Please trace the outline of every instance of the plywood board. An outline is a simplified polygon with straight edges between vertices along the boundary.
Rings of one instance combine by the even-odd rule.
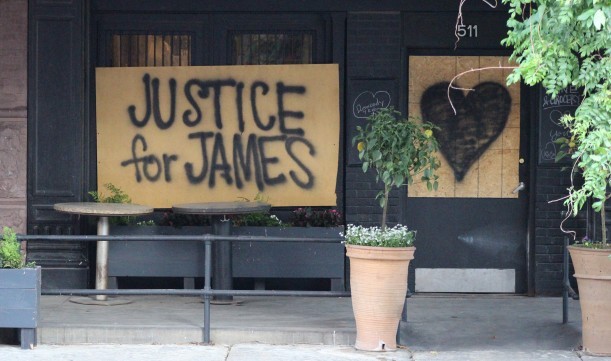
[[[428,191],[425,183],[417,182],[410,186],[408,192],[409,197],[517,198],[518,195],[511,192],[519,182],[518,176],[520,135],[520,88],[518,83],[506,88],[505,79],[511,70],[502,68],[510,65],[507,57],[492,56],[488,57],[470,56],[411,56],[409,60],[408,110],[410,115],[420,118],[425,118],[422,109],[423,93],[441,83],[447,84],[458,74],[465,74],[457,78],[454,85],[460,88],[466,98],[476,90],[478,85],[491,82],[501,87],[505,87],[509,95],[509,112],[504,122],[502,132],[492,134],[497,138],[489,142],[490,135],[482,136],[477,132],[477,140],[471,142],[461,141],[461,137],[472,137],[474,132],[468,133],[474,124],[463,127],[462,133],[446,129],[441,131],[449,132],[456,142],[456,147],[479,147],[484,150],[475,156],[473,163],[469,165],[461,179],[457,178],[450,163],[457,160],[449,160],[442,152],[437,153],[441,161],[441,168],[436,172],[439,176],[439,189],[435,192]],[[467,106],[458,110],[464,114],[457,118],[458,122],[470,117],[479,117],[488,122],[497,122],[496,117],[485,115],[497,111],[497,104],[485,104],[492,99],[481,97],[476,102],[472,100],[471,105],[481,111],[464,115],[470,111]],[[450,105],[444,90],[444,97],[437,104],[438,110]],[[485,67],[492,69],[478,71],[471,70]],[[446,115],[442,110],[438,117],[444,118]],[[442,105],[441,101],[448,102]]]
[[[98,183],[101,192],[104,184],[111,183],[128,193],[133,202],[166,209],[178,203],[252,199],[260,193],[274,206],[332,206],[337,202],[335,193],[338,164],[339,125],[339,74],[337,64],[318,65],[276,65],[252,66],[96,68],[96,99]]]

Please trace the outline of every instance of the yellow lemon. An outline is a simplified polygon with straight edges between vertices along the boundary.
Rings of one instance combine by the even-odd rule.
[[[424,135],[428,138],[432,136],[433,132],[432,130],[428,129],[426,131],[425,129]]]
[[[364,150],[365,147],[365,143],[363,142],[359,142],[357,145],[357,149],[359,152]]]

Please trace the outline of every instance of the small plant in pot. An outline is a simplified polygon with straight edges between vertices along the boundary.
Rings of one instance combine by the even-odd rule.
[[[557,159],[569,155],[574,163],[571,172],[571,181],[577,174],[581,179],[578,185],[575,181],[564,199],[571,215],[577,215],[589,199],[595,212],[600,214],[601,238],[578,243],[569,247],[579,289],[582,317],[583,348],[585,352],[600,355],[611,355],[611,308],[608,303],[611,298],[611,249],[607,242],[605,203],[611,196],[609,190],[611,186],[611,83],[608,78],[611,73],[611,19],[608,2],[564,2],[504,0],[509,6],[508,35],[503,44],[514,48],[512,57],[519,65],[508,78],[508,83],[522,80],[529,85],[542,84],[553,97],[569,86],[582,90],[583,99],[576,110],[574,116],[566,115],[560,121],[570,132],[570,136],[558,140],[561,146]],[[575,236],[575,232],[567,231]]]
[[[350,281],[353,309],[356,321],[357,333],[355,345],[357,349],[369,351],[389,351],[396,350],[396,335],[407,293],[407,280],[409,261],[413,259],[415,250],[414,244],[416,233],[402,225],[387,227],[387,212],[390,192],[392,188],[411,184],[415,181],[426,182],[428,190],[436,190],[438,184],[435,172],[440,167],[440,162],[436,156],[438,145],[433,133],[437,129],[433,124],[410,117],[402,119],[400,113],[392,108],[379,110],[368,118],[366,127],[357,127],[357,134],[352,141],[359,151],[359,157],[363,162],[363,172],[373,168],[376,172],[376,180],[383,183],[384,187],[377,195],[382,211],[382,219],[380,227],[366,227],[355,225],[348,225],[345,234],[345,240],[347,255],[350,259]]]
[[[0,291],[3,301],[0,305],[0,328],[16,328],[21,329],[21,347],[25,349],[31,348],[36,344],[36,328],[38,323],[41,283],[41,269],[32,263],[26,263],[21,253],[21,246],[13,229],[9,227],[3,227],[3,233],[0,239]]]

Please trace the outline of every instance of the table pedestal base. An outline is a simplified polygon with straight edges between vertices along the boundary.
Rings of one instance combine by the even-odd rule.
[[[91,297],[73,297],[69,299],[70,302],[79,304],[88,305],[111,306],[122,305],[129,304],[133,302],[133,300],[121,298],[114,298],[108,297],[104,300],[97,300],[94,295]]]
[[[209,302],[213,305],[227,305],[240,306],[242,305],[244,301],[243,300],[239,300],[231,299],[233,300],[214,299],[214,298]]]
[[[91,202],[71,202],[69,203],[56,203],[53,207],[54,210],[71,214],[99,216],[97,227],[97,234],[101,236],[109,236],[109,216],[134,216],[152,213],[154,209],[147,206],[132,204]],[[97,253],[96,258],[95,289],[102,291],[108,289],[108,250],[109,246],[108,241],[98,240],[96,250]],[[70,302],[89,305],[103,305],[108,306],[132,303],[134,301],[117,298],[110,298],[106,295],[96,295],[92,297],[78,297],[70,299]]]
[[[233,289],[232,270],[232,258],[231,260],[232,244],[228,241],[220,241],[213,244],[214,264],[212,285],[213,289],[229,290]],[[213,218],[213,234],[217,235],[226,236],[231,235],[231,221],[224,218],[217,216]],[[233,304],[233,296],[214,296],[212,302],[214,304]]]
[[[269,204],[258,202],[210,202],[208,203],[191,203],[175,205],[172,208],[175,213],[212,216],[212,234],[219,236],[227,236],[231,235],[231,220],[226,218],[227,215],[246,214],[260,212],[268,212],[270,208]],[[212,242],[212,253],[214,260],[212,266],[212,289],[219,290],[233,290],[232,265],[232,241],[218,241]],[[219,304],[240,304],[233,301],[233,296],[229,295],[218,295],[213,297],[212,303]],[[205,287],[210,287],[206,282]]]

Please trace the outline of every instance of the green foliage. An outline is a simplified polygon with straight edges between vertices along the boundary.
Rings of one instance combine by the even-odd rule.
[[[538,0],[502,0],[509,5],[508,36],[501,43],[514,49],[511,58],[520,65],[508,78],[508,84],[522,80],[529,85],[541,83],[553,97],[570,85],[583,90],[584,99],[573,116],[566,116],[561,119],[562,124],[570,130],[572,139],[560,139],[563,146],[560,156],[571,156],[584,181],[581,186],[572,186],[565,202],[575,216],[591,196],[593,200],[592,207],[604,217],[604,203],[611,196],[607,191],[611,183],[611,84],[608,79],[611,74],[611,0],[566,0],[560,1]],[[603,226],[603,242],[606,242],[606,230]]]
[[[338,226],[343,224],[343,219],[341,213],[335,209],[315,210],[310,207],[300,208],[295,209],[292,213],[291,222],[291,226],[306,227],[331,227]]]
[[[276,227],[283,226],[282,222],[277,216],[269,214],[269,212],[258,212],[246,214],[236,215],[231,217],[232,223],[236,226],[253,226]],[[257,193],[254,198],[254,202],[268,203],[268,197],[261,193]],[[240,199],[246,202],[250,202],[251,200],[244,197],[240,197]]]
[[[284,225],[277,216],[268,213],[258,212],[254,213],[240,215],[236,215],[231,217],[233,225],[238,226],[254,226],[275,227],[279,227]]]
[[[171,210],[164,212],[161,220],[157,223],[162,226],[170,226],[174,227],[179,228],[186,226],[211,226],[210,218],[198,215],[183,214],[179,214],[175,213]]]
[[[149,220],[145,220],[137,222],[136,221],[136,225],[141,226],[155,226],[156,224],[156,222],[154,220],[150,219]]]
[[[94,202],[107,203],[131,203],[130,197],[122,190],[118,187],[111,183],[104,184],[104,186],[111,194],[106,196],[96,191],[91,191],[87,193],[92,197]]]
[[[3,233],[2,238],[0,241],[0,268],[21,268],[25,266],[24,261],[21,255],[19,242],[17,241],[16,234],[12,228],[4,226],[3,229]]]
[[[577,241],[574,245],[578,245],[585,248],[596,249],[611,249],[611,244],[608,244],[600,242],[595,242],[591,241],[586,235],[581,241]],[[608,257],[611,258],[611,255]]]
[[[123,190],[111,183],[107,183],[103,185],[110,193],[110,195],[105,195],[96,191],[91,191],[87,193],[92,197],[94,202],[105,203],[131,203],[131,199]],[[112,217],[110,220],[111,223],[121,225],[126,225],[131,223],[133,217],[124,216],[126,217]]]
[[[412,117],[400,119],[401,113],[391,108],[381,109],[369,117],[365,128],[357,127],[357,135],[352,139],[352,144],[357,146],[359,157],[363,162],[362,170],[366,173],[371,167],[377,171],[376,180],[381,181],[385,185],[384,190],[379,192],[377,197],[383,210],[382,228],[385,228],[388,199],[388,195],[392,187],[399,187],[406,184],[410,185],[416,180],[426,182],[428,190],[436,190],[438,186],[438,176],[434,173],[440,166],[440,162],[435,154],[439,148],[433,132],[437,127],[427,122],[421,122]]]

